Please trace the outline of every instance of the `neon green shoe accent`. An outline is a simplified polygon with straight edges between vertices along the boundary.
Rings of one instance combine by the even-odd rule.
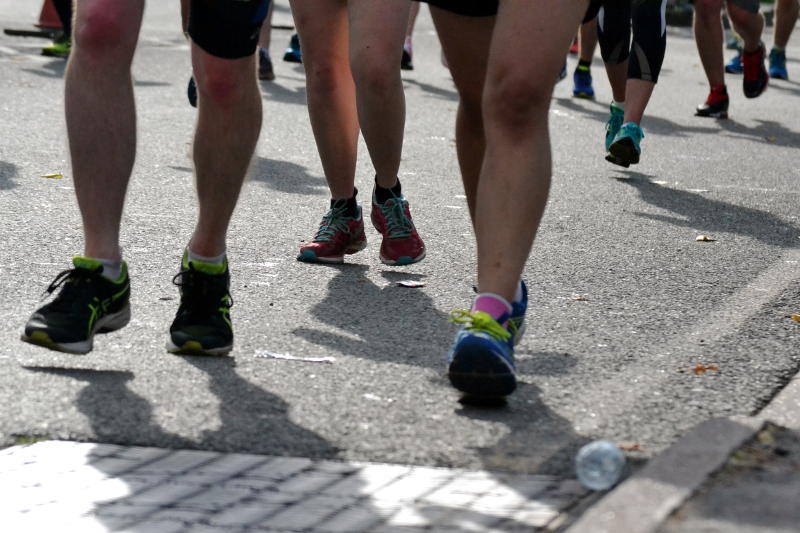
[[[89,270],[95,270],[103,266],[101,262],[94,259],[79,256],[75,256],[72,260],[74,267]],[[119,285],[124,283],[127,281],[128,273],[128,267],[126,262],[122,260],[121,264],[120,275],[118,279],[110,282]],[[114,300],[118,299],[120,296],[115,295]],[[127,289],[127,286],[120,294],[124,293]]]
[[[227,258],[226,257],[221,265],[210,264],[197,261],[192,261],[191,263],[196,271],[211,275],[218,275],[222,274],[227,270],[228,264]],[[182,260],[182,268],[185,270],[189,270],[188,251],[185,251]]]
[[[55,42],[51,45],[44,47],[41,52],[43,56],[56,57],[69,57],[71,50],[71,39],[66,39],[62,41]]]
[[[75,256],[72,260],[73,265],[78,268],[89,270],[95,270],[100,268],[103,266],[101,262],[93,259],[80,256]]]
[[[450,313],[450,322],[465,325],[466,330],[472,332],[482,332],[487,334],[496,340],[503,342],[507,342],[512,337],[512,333],[497,322],[492,316],[487,313],[478,311],[455,310]],[[509,322],[509,329],[514,329],[517,327],[511,322]]]

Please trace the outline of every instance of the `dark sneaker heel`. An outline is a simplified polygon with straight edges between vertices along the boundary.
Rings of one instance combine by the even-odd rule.
[[[452,385],[457,389],[471,396],[480,397],[503,397],[512,394],[516,388],[516,379],[513,371],[503,359],[487,353],[482,350],[462,350],[453,359],[448,367],[448,377]]]
[[[613,143],[609,149],[609,154],[606,156],[606,160],[610,162],[626,168],[633,164],[639,164],[640,155],[631,139],[623,139],[614,143]]]

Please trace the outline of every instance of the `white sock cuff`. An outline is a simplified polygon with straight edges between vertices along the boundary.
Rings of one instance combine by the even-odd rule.
[[[226,257],[226,252],[216,256],[204,256],[194,253],[191,249],[187,247],[187,258],[189,262],[196,262],[208,264],[213,265],[223,265]]]

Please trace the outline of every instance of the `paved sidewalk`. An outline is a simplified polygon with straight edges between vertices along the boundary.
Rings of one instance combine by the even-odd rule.
[[[548,476],[505,475],[496,473],[394,465],[323,461],[295,458],[122,446],[47,440],[27,446],[17,446],[0,451],[0,493],[4,494],[0,517],[4,531],[59,531],[88,533],[112,531],[135,533],[275,532],[412,533],[427,531],[450,533],[461,531],[480,532],[541,531],[558,525],[562,511],[586,494],[574,480],[561,480]]]

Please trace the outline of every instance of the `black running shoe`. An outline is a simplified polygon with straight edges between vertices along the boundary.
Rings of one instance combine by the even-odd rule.
[[[768,85],[769,77],[765,64],[765,60],[766,54],[763,42],[756,52],[749,53],[743,51],[741,55],[743,68],[743,89],[744,95],[748,98],[755,98],[761,95]]]
[[[412,60],[412,56],[410,51],[404,48],[402,53],[401,62],[401,70],[414,70],[414,68]]]
[[[198,93],[196,84],[195,80],[193,76],[191,76],[187,88],[187,97],[189,102],[192,107],[197,107]]]
[[[172,280],[180,288],[181,302],[175,318],[170,328],[170,334],[167,344],[167,350],[172,353],[187,355],[226,355],[233,347],[233,334],[229,310],[233,303],[229,291],[230,277],[227,262],[220,266],[191,262],[184,256],[181,270]]]
[[[52,294],[60,287],[60,291],[56,297],[33,313],[27,323],[21,337],[23,341],[58,351],[82,354],[92,350],[94,334],[110,332],[124,327],[130,320],[130,307],[129,303],[130,287],[126,263],[122,262],[122,273],[119,281],[113,282],[102,276],[103,265],[97,261],[76,256],[72,261],[75,268],[61,272],[47,288],[47,293]]]

